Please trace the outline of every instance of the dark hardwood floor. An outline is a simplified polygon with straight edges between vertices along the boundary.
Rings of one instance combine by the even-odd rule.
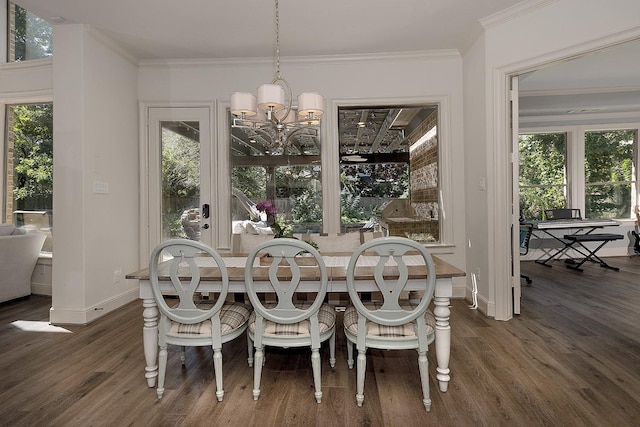
[[[355,371],[347,368],[343,333],[339,328],[336,368],[328,367],[328,350],[323,351],[323,402],[316,405],[308,350],[269,351],[263,375],[260,401],[252,401],[252,370],[246,365],[246,341],[243,337],[223,347],[225,399],[217,403],[210,349],[202,348],[187,349],[187,368],[181,368],[177,352],[171,350],[164,399],[158,402],[154,389],[147,388],[143,370],[141,301],[136,301],[87,326],[65,327],[66,332],[26,331],[25,326],[47,325],[50,298],[38,296],[0,306],[0,426],[313,426],[639,426],[640,418],[640,258],[615,257],[607,260],[622,269],[615,273],[590,264],[582,274],[565,268],[560,262],[550,269],[533,263],[522,263],[522,271],[533,279],[532,286],[523,286],[522,314],[508,322],[494,321],[469,308],[467,301],[453,300],[451,322],[453,334],[451,360],[452,378],[448,393],[439,392],[435,379],[435,350],[430,351],[432,410],[426,413],[422,404],[416,353],[412,351],[369,351],[364,407],[358,408],[355,402]]]

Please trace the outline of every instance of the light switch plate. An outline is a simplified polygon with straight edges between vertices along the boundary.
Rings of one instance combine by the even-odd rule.
[[[109,192],[109,186],[108,182],[93,181],[93,192],[97,194],[108,194]]]

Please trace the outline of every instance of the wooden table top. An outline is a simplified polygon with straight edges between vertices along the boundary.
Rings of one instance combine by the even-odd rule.
[[[346,271],[350,258],[349,254],[330,254],[322,256],[328,271],[329,280],[342,281],[346,280]],[[230,281],[244,281],[246,256],[238,255],[236,256],[222,256],[227,269]],[[465,272],[433,255],[437,278],[465,277]],[[379,257],[366,255],[361,257],[355,272],[356,279],[372,279],[376,261]],[[424,278],[426,274],[426,267],[420,255],[406,255],[404,259],[409,269],[409,278]],[[201,279],[205,281],[220,279],[220,274],[218,268],[210,257],[202,257],[198,264],[201,268]],[[253,266],[254,278],[267,280],[269,266],[256,259]],[[302,280],[317,280],[319,276],[317,267],[309,265],[300,266]],[[147,268],[125,275],[127,279],[149,280],[149,269]],[[391,260],[384,270],[385,277],[393,277],[397,275],[397,268]],[[161,280],[169,280],[167,268],[169,262],[159,264],[159,276]],[[289,266],[283,266],[279,268],[278,276],[285,279],[288,275]],[[179,274],[181,278],[189,278],[188,268],[181,269]]]

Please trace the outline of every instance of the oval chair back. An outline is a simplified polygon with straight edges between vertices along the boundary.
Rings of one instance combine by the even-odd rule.
[[[376,323],[392,326],[399,326],[413,321],[424,315],[433,296],[435,288],[435,265],[429,252],[424,246],[412,240],[401,237],[385,237],[371,240],[358,248],[351,257],[347,270],[346,282],[350,298],[357,311],[365,318]],[[372,269],[367,265],[359,265],[358,262],[365,253],[371,253],[377,256],[377,261],[374,267],[374,282],[383,299],[380,307],[373,310],[363,303],[357,290],[355,281],[358,276],[358,269]],[[409,279],[408,267],[404,258],[411,253],[420,255],[426,267],[423,284],[417,292],[423,293],[419,304],[410,310],[400,304],[400,299]]]
[[[185,358],[184,346],[211,346],[213,350],[213,362],[217,387],[216,396],[221,402],[224,395],[222,373],[222,344],[242,335],[247,328],[251,307],[242,303],[226,301],[229,285],[229,277],[223,258],[212,248],[200,242],[184,239],[172,239],[159,244],[152,252],[149,265],[151,289],[160,314],[158,329],[159,365],[158,369],[157,394],[160,399],[163,395],[167,362],[168,344],[181,346],[181,359],[184,366]],[[203,291],[200,287],[201,283],[201,269],[207,269],[207,276],[211,272],[213,277],[217,277],[218,286],[216,292],[206,291],[207,299],[203,298]],[[171,258],[165,260],[166,255]]]
[[[195,324],[210,319],[224,304],[228,292],[229,282],[227,269],[221,256],[211,248],[201,242],[183,239],[172,239],[162,243],[153,250],[150,261],[150,276],[151,288],[161,314],[169,320],[185,324]],[[196,261],[200,254],[205,254],[213,260],[215,264],[208,267],[219,269],[221,288],[218,298],[214,305],[210,306],[205,309],[199,308],[194,300],[194,296],[197,292],[200,284],[200,269]],[[169,305],[165,299],[159,283],[158,264],[162,261],[161,254],[170,255],[168,271],[170,281],[172,288],[170,292],[178,296],[178,305]]]
[[[416,349],[418,353],[418,361],[423,393],[423,404],[428,412],[431,406],[429,388],[427,351],[429,344],[435,339],[435,318],[428,308],[434,294],[436,277],[435,264],[428,250],[422,245],[412,240],[402,237],[385,237],[372,240],[360,246],[353,254],[347,267],[346,279],[348,292],[353,305],[346,309],[344,316],[344,330],[347,341],[348,368],[353,368],[353,344],[358,349],[356,403],[361,407],[364,400],[364,383],[366,368],[366,351],[369,347],[381,349]],[[381,300],[362,301],[356,282],[359,277],[370,276],[373,269],[375,295],[381,295]],[[406,288],[411,281],[411,289]],[[410,275],[409,264],[412,271]]]
[[[311,358],[315,387],[316,402],[320,403],[322,394],[319,350],[322,342],[330,340],[330,366],[335,366],[335,309],[324,302],[328,286],[328,273],[323,259],[319,252],[309,244],[300,240],[288,238],[277,238],[259,244],[249,252],[245,272],[245,285],[249,299],[254,308],[254,313],[250,319],[248,332],[255,348],[254,377],[254,400],[259,398],[262,367],[264,359],[264,346],[277,346],[283,348],[309,346],[312,351]],[[268,296],[275,296],[275,301],[262,301]],[[260,298],[259,293],[265,293],[266,297]],[[308,301],[310,295],[315,295]]]

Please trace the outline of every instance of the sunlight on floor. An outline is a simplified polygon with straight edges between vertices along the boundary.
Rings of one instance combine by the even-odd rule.
[[[30,332],[49,332],[68,333],[72,333],[72,332],[64,328],[52,325],[46,321],[36,321],[16,320],[10,324],[23,331]]]

